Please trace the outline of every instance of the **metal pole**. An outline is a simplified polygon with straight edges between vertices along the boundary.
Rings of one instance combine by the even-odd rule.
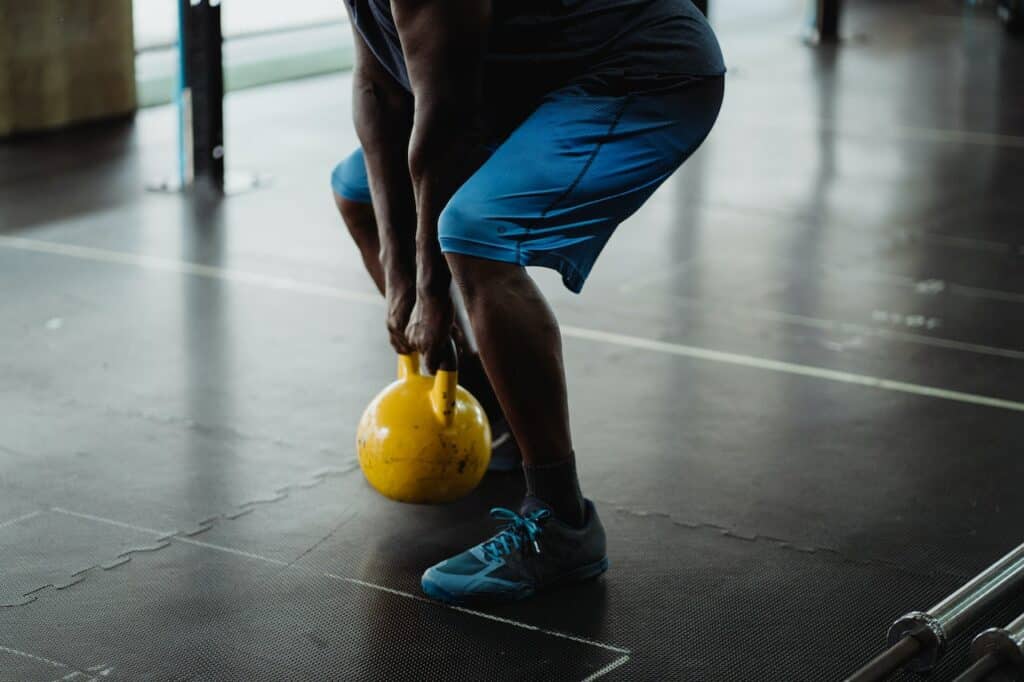
[[[1024,584],[1024,544],[1015,549],[990,566],[958,590],[924,613],[918,612],[909,613],[894,623],[889,632],[889,643],[893,644],[909,634],[921,640],[925,649],[907,665],[910,669],[920,672],[930,670],[937,662],[949,640],[958,634],[987,608]]]
[[[177,4],[177,23],[178,27],[177,54],[177,70],[174,97],[178,125],[177,138],[178,143],[177,158],[177,179],[179,187],[184,188],[191,180],[191,159],[187,155],[186,149],[191,149],[191,139],[187,132],[190,128],[190,110],[191,106],[186,79],[186,49],[185,4],[188,0],[179,0]]]
[[[192,170],[193,180],[221,194],[224,189],[223,99],[224,94],[220,0],[180,0],[185,16],[185,80],[191,103]]]
[[[807,29],[807,41],[814,44],[831,44],[838,43],[840,39],[839,31],[841,10],[841,0],[811,0],[812,6]]]
[[[872,682],[883,679],[895,669],[888,667],[892,664],[918,672],[926,672],[932,669],[944,653],[947,643],[989,607],[1024,584],[1024,544],[1022,544],[977,575],[960,588],[927,611],[908,613],[896,621],[888,631],[889,650],[847,680],[858,682]],[[882,660],[886,665],[873,667],[876,661]],[[917,646],[910,645],[910,641],[917,641]]]
[[[846,680],[846,682],[876,682],[887,678],[902,667],[905,661],[914,656],[920,649],[920,642],[912,637],[907,637],[878,656]]]
[[[972,656],[977,662],[987,658],[994,658],[999,666],[1005,664],[1012,666],[1020,675],[1024,676],[1024,613],[1004,628],[991,628],[979,634],[972,642],[971,651]]]
[[[1000,660],[996,655],[990,654],[977,660],[966,671],[956,678],[955,682],[984,682],[994,672],[1000,668]]]

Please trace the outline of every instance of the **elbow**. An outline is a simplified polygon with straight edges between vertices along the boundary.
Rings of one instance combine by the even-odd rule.
[[[438,150],[441,146],[446,127],[443,123],[444,119],[444,112],[432,104],[429,97],[422,97],[416,101],[413,127],[410,135],[407,159],[410,177],[413,182],[414,186],[419,186],[423,179],[430,173],[431,169],[437,162]]]
[[[377,142],[381,137],[407,139],[412,122],[412,109],[410,96],[403,91],[399,91],[369,74],[356,72],[353,85],[353,120],[356,133],[364,147]]]
[[[434,155],[430,148],[429,141],[418,140],[414,138],[410,143],[408,151],[408,161],[409,175],[414,187],[420,187],[422,183],[429,173],[431,168],[435,164]]]
[[[415,186],[419,186],[431,173],[454,171],[460,160],[467,155],[467,150],[479,144],[482,140],[481,127],[474,108],[435,99],[417,102],[414,123],[409,140],[408,155],[409,174]]]
[[[441,159],[442,151],[446,145],[444,128],[431,124],[427,124],[421,119],[414,125],[409,142],[407,161],[410,177],[415,187],[420,187],[430,174],[434,172]]]

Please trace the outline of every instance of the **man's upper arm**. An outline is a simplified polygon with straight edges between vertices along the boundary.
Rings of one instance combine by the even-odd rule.
[[[370,49],[353,23],[352,27],[355,50],[355,64],[353,73],[354,103],[354,117],[357,128],[380,121],[389,122],[398,116],[411,116],[411,96],[391,73],[387,71]]]
[[[490,20],[490,0],[391,0],[392,11],[400,37],[411,84],[418,106],[447,101],[451,98],[471,106],[478,103],[482,72],[483,53]]]
[[[481,138],[481,98],[484,48],[490,20],[490,0],[390,0],[399,33],[415,102],[414,121],[409,150],[409,169],[418,195],[422,194],[424,181],[435,188],[431,211],[438,212],[464,177],[460,177],[469,165],[470,150]]]

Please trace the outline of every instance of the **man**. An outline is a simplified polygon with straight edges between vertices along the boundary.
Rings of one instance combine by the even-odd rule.
[[[465,381],[500,425],[507,421],[522,457],[528,492],[518,513],[501,509],[492,512],[507,524],[495,537],[426,570],[421,583],[428,596],[448,602],[524,598],[544,588],[593,577],[606,570],[605,535],[593,505],[582,496],[576,475],[558,325],[548,305],[523,266],[532,265],[556,269],[569,289],[578,293],[607,239],[703,141],[717,117],[723,94],[724,63],[711,28],[687,0],[389,0],[346,0],[355,36],[354,120],[362,148],[336,168],[332,181],[338,206],[386,303],[389,337],[397,352],[420,351],[430,372],[437,369],[455,327],[450,282],[457,282],[480,356],[475,358],[465,337],[460,344]]]

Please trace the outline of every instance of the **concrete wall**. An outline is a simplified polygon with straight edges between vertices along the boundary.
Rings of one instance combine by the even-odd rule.
[[[136,108],[132,11],[132,0],[0,0],[0,135],[49,129],[84,121],[126,115]]]

